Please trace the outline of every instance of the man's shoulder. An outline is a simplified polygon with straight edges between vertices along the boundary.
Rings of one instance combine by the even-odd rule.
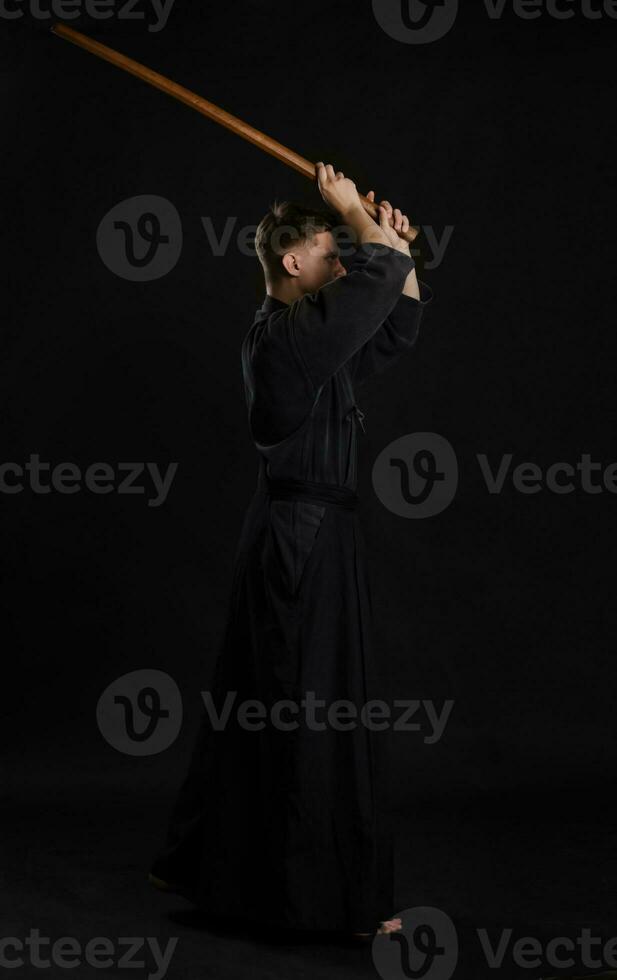
[[[275,300],[268,296],[260,308],[256,310],[253,321],[245,336],[243,343],[243,348],[257,345],[261,339],[268,337],[273,338],[280,333],[280,325],[286,321],[290,305]],[[274,302],[267,301],[274,300]]]
[[[266,292],[261,307],[256,311],[255,316],[256,320],[270,317],[272,315],[290,309],[289,304]]]

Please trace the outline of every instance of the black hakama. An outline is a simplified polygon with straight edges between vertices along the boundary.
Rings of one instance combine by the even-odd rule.
[[[188,771],[172,813],[166,844],[151,868],[154,875],[191,890],[200,906],[217,914],[298,929],[372,932],[381,920],[394,915],[393,854],[383,761],[375,758],[376,734],[359,714],[375,696],[371,630],[372,612],[364,540],[356,511],[356,451],[363,414],[355,401],[355,389],[368,377],[381,372],[416,341],[421,314],[432,293],[423,283],[420,302],[400,293],[414,260],[387,246],[365,244],[358,247],[347,274],[289,305],[267,295],[242,346],[242,360],[251,434],[259,455],[257,487],[247,510],[237,549],[225,637],[217,662],[209,713],[206,707]],[[232,706],[223,728],[214,717]],[[243,718],[236,711],[243,702],[252,702]]]

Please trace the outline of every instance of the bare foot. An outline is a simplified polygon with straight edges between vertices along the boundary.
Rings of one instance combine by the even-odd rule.
[[[379,929],[375,930],[377,935],[386,935],[395,932],[400,931],[402,927],[402,923],[401,918],[397,917],[392,919],[381,922]],[[354,936],[361,938],[369,937],[374,934],[368,933],[354,933]]]

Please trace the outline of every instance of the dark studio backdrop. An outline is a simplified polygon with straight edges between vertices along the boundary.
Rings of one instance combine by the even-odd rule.
[[[617,460],[614,397],[614,55],[617,20],[588,18],[577,3],[573,19],[489,17],[483,3],[462,5],[455,26],[435,43],[409,44],[387,35],[367,2],[192,4],[177,0],[164,30],[149,33],[142,24],[81,17],[70,24],[184,84],[314,160],[332,161],[366,191],[388,198],[422,227],[418,273],[436,292],[415,350],[357,394],[368,427],[360,447],[361,514],[368,546],[378,660],[386,663],[391,697],[455,702],[444,736],[433,746],[412,732],[393,739],[392,779],[403,841],[427,882],[438,868],[440,897],[447,902],[449,863],[462,860],[458,827],[466,814],[521,816],[512,850],[476,839],[465,876],[467,897],[483,908],[482,888],[474,893],[473,866],[495,860],[506,878],[523,853],[524,874],[535,881],[552,854],[551,876],[575,859],[585,864],[585,841],[608,831],[604,811],[615,771],[614,566],[615,492],[589,493],[575,474],[573,493],[523,493],[512,484],[512,471],[520,463],[577,465],[586,454],[604,470]],[[146,868],[186,762],[199,708],[223,635],[236,541],[257,474],[257,456],[249,438],[239,348],[265,293],[260,265],[235,244],[240,228],[257,224],[274,197],[319,202],[316,188],[272,158],[135,79],[46,33],[33,16],[1,23],[3,175],[2,462],[76,463],[83,473],[93,462],[179,464],[163,504],[147,506],[155,492],[146,473],[139,478],[143,494],[33,493],[1,494],[5,790],[15,813],[38,811],[40,799],[70,823],[70,800],[104,800],[121,828],[126,807],[148,801],[148,838],[136,865]],[[138,758],[108,745],[96,722],[98,697],[119,676],[145,668],[170,673],[182,693],[185,714],[180,735],[164,753]],[[370,482],[374,460],[393,440],[413,432],[436,433],[449,442],[459,463],[457,492],[443,512],[422,520],[401,518],[384,507]],[[176,207],[183,232],[181,255],[169,273],[149,282],[133,282],[107,268],[97,247],[97,228],[113,206],[139,195],[160,195]],[[574,812],[587,822],[576,858],[550,848],[552,827]],[[451,828],[429,861],[420,829],[448,812]],[[477,456],[485,454],[494,472],[507,453],[513,458],[501,492],[490,494]],[[583,921],[603,914],[592,889],[607,871],[571,895]],[[220,239],[228,219],[237,219],[225,254],[215,255],[202,218]],[[409,881],[400,886],[405,900],[437,899]],[[431,254],[449,228],[452,235],[440,261]],[[43,833],[33,818],[29,840]],[[541,831],[547,850],[532,844]]]

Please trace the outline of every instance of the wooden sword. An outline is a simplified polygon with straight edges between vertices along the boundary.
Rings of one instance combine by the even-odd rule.
[[[136,61],[106,46],[67,26],[57,23],[51,29],[52,33],[71,42],[148,83],[249,141],[313,181],[317,180],[316,165],[218,106]],[[364,209],[375,221],[379,218],[378,206],[363,195],[359,195]],[[419,234],[419,230],[410,226],[409,231],[400,235],[411,244]]]

